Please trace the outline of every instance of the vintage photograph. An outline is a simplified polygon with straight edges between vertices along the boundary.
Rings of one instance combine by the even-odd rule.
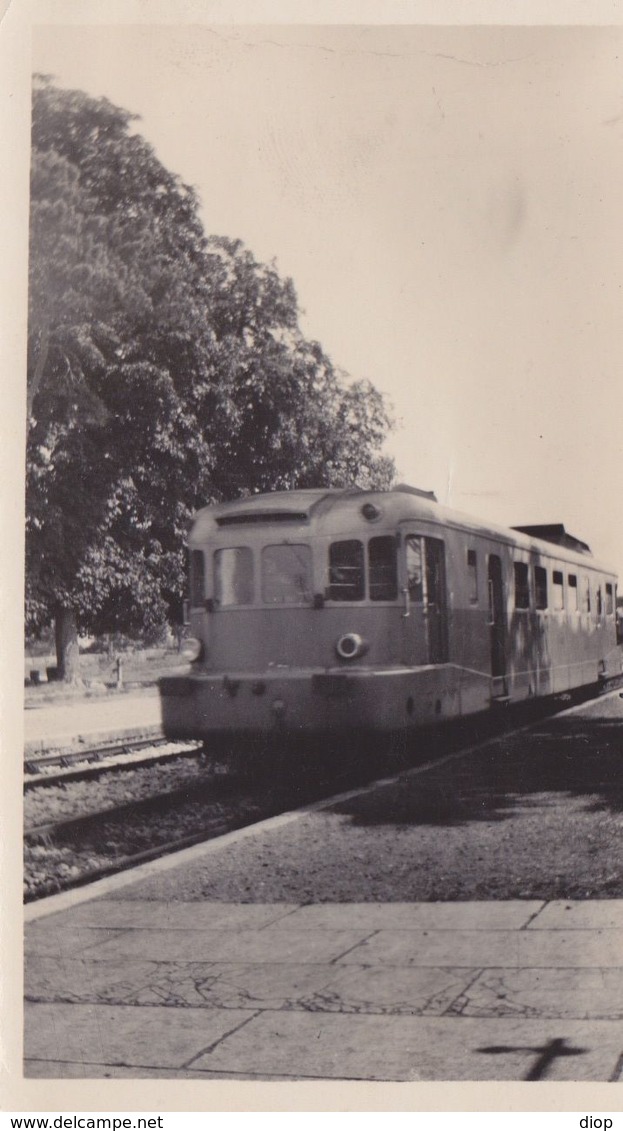
[[[614,1083],[623,1081],[623,789],[623,425],[623,221],[623,27],[334,22],[175,20],[175,5],[167,22],[40,22],[32,28],[26,425],[24,708],[24,1079],[37,1081],[115,1081],[525,1084]]]

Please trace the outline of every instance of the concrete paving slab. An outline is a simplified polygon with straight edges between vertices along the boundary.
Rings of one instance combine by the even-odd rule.
[[[140,1008],[124,1006],[45,1004],[25,1003],[25,1038],[29,1059],[46,1059],[52,1050],[56,1062],[180,1068],[254,1016],[251,1011],[205,1011],[150,1007]]]
[[[164,961],[238,962],[243,963],[307,962],[326,963],[344,954],[367,937],[364,931],[293,931],[271,927],[254,931],[185,931],[140,929],[129,931],[91,951],[90,955],[94,960],[121,961],[140,958]]]
[[[308,1011],[359,1014],[422,1015],[440,1015],[450,1008],[453,1002],[465,992],[475,976],[472,970],[425,967],[399,968],[341,967],[334,966],[332,971],[337,971],[322,990],[317,991],[300,1001],[299,1006]]]
[[[623,969],[547,969],[501,970],[484,970],[451,1006],[451,1011],[466,1016],[514,1016],[568,1019],[623,1019]]]
[[[554,932],[504,931],[429,931],[383,930],[363,941],[338,961],[345,964],[393,965],[496,967],[620,967],[623,955],[623,930]]]
[[[267,964],[255,965],[186,963],[182,964],[162,963],[157,968],[148,984],[134,994],[133,1001],[138,1004],[179,1005],[204,1008],[270,1010],[308,1008],[307,1003],[323,993],[325,988],[335,977],[336,969],[330,965]]]
[[[294,1079],[315,1078],[382,1080],[525,1080],[537,1071],[539,1080],[610,1080],[617,1069],[621,1048],[620,1026],[610,1022],[546,1022],[537,1020],[363,1016],[285,1012],[263,1013],[223,1041],[210,1053],[203,1054],[188,1067],[224,1072],[231,1071],[290,1076]]]
[[[146,1069],[136,1070],[117,1068],[100,1074],[117,1078],[128,1078],[143,1079],[147,1078],[172,1079],[201,1079],[205,1081],[235,1081],[248,1082],[252,1081],[293,1083],[292,1077],[280,1075],[262,1075],[253,1073],[217,1072],[185,1070],[168,1070],[162,1069],[158,1070]]]
[[[71,922],[77,926],[186,930],[191,929],[232,930],[259,929],[279,921],[298,908],[296,904],[233,904],[211,902],[201,903],[160,903],[156,901],[129,901],[109,899],[99,899],[62,912],[46,920],[49,925]]]
[[[81,927],[74,926],[70,918],[53,926],[48,919],[28,925],[25,935],[25,954],[31,954],[57,956],[76,954],[99,943],[117,939],[126,932],[121,929]]]
[[[537,930],[542,929],[623,929],[623,900],[591,900],[583,902],[571,901],[552,901],[546,904],[529,924],[529,928]]]
[[[79,1079],[88,1079],[105,1074],[99,1065],[94,1071],[92,1066],[81,1063],[60,1062],[51,1060],[28,1059],[24,1060],[23,1071],[25,1079],[36,1078],[56,1079],[60,1078]]]
[[[77,956],[43,957],[38,955],[26,959],[24,970],[24,988],[27,1001],[73,1002],[121,1004],[130,999],[134,1000],[138,991],[156,978],[159,968],[157,963],[142,961],[118,963],[93,962]]]
[[[28,1079],[38,1078],[49,1079],[130,1079],[137,1080],[153,1078],[182,1080],[211,1078],[205,1072],[181,1069],[147,1068],[143,1066],[123,1067],[56,1061],[41,1059],[27,1059],[24,1063],[24,1076]],[[226,1079],[221,1075],[216,1079]]]
[[[361,929],[370,931],[384,929],[432,929],[445,930],[468,929],[476,930],[519,929],[528,925],[531,919],[544,905],[542,901],[516,900],[455,903],[343,903],[339,904],[323,903],[303,906],[291,914],[288,921],[288,928],[333,929]]]

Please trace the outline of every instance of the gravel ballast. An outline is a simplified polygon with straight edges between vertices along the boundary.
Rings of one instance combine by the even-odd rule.
[[[230,902],[325,902],[623,898],[623,700],[617,692],[534,726],[530,731],[500,739],[481,751],[420,774],[406,774],[398,781],[306,815],[287,825],[226,846],[192,865],[176,868],[119,891],[118,899],[211,900]]]
[[[49,822],[58,821],[79,816],[133,800],[137,801],[163,792],[176,790],[188,785],[189,794],[195,785],[205,782],[206,772],[194,757],[177,759],[170,762],[155,762],[151,765],[134,768],[131,764],[120,770],[102,770],[97,778],[57,783],[48,785],[43,776],[37,786],[24,796],[24,820],[26,828]]]

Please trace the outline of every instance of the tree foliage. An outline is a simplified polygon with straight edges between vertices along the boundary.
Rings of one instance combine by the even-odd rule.
[[[379,452],[390,423],[382,396],[367,382],[350,382],[337,371],[320,346],[301,334],[295,286],[271,265],[260,264],[239,240],[204,235],[196,192],[163,167],[146,141],[136,132],[134,116],[104,100],[57,88],[46,77],[35,81],[33,106],[28,367],[27,543],[27,620],[32,629],[64,615],[89,632],[150,629],[170,615],[184,588],[183,540],[193,511],[207,502],[259,491],[314,485],[389,485],[393,466]]]

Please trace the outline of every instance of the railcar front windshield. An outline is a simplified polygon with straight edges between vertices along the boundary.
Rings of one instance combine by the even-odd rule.
[[[245,605],[253,604],[254,597],[254,585],[253,556],[250,547],[234,547],[216,550],[214,554],[214,595],[216,603],[221,607]]]
[[[283,544],[264,546],[261,556],[262,582],[262,600],[265,605],[297,605],[311,602],[313,592],[311,548],[304,544]]]

